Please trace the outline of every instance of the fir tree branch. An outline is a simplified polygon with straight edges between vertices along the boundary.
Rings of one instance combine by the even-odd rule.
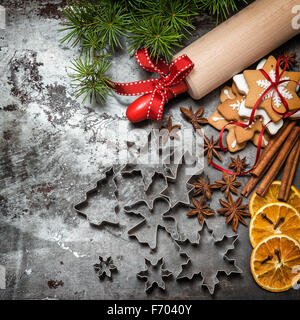
[[[174,47],[181,47],[180,41],[183,35],[179,33],[171,26],[166,24],[158,17],[154,16],[151,19],[147,18],[136,20],[130,31],[132,32],[129,38],[129,42],[130,46],[129,51],[134,52],[139,49],[143,47],[149,48],[148,49],[151,57],[156,57],[161,56],[168,61],[169,61],[172,55]]]
[[[208,11],[211,16],[215,16],[218,24],[220,17],[222,21],[223,20],[227,18],[230,13],[230,12],[234,12],[238,10],[237,3],[242,3],[247,4],[247,0],[197,0],[198,7],[200,10],[204,10]]]
[[[95,16],[96,27],[100,37],[102,38],[103,43],[105,43],[114,51],[115,47],[123,48],[120,41],[120,37],[125,35],[125,32],[130,21],[130,17],[125,8],[123,8],[119,3],[115,3],[110,5],[104,5],[101,11],[97,16]]]
[[[76,99],[83,95],[83,103],[89,96],[91,102],[94,98],[98,102],[103,103],[107,95],[111,95],[109,83],[111,83],[111,79],[105,75],[112,64],[107,60],[107,56],[101,56],[97,57],[92,60],[88,55],[84,55],[83,59],[79,58],[72,61],[72,65],[71,69],[76,73],[70,74],[73,82],[73,85],[76,89]]]
[[[76,96],[84,96],[83,102],[89,97],[101,103],[110,92],[109,79],[106,74],[111,65],[105,52],[109,50],[113,51],[117,48],[122,48],[122,38],[127,37],[129,41],[129,51],[133,52],[143,47],[147,48],[151,57],[162,56],[165,60],[169,61],[175,49],[181,46],[182,39],[192,32],[195,28],[193,24],[194,17],[204,10],[208,11],[210,15],[216,16],[217,22],[220,18],[225,19],[230,13],[238,10],[238,4],[248,2],[245,0],[68,0],[66,6],[63,10],[65,17],[61,31],[66,33],[60,41],[68,43],[72,46],[80,45],[82,52],[82,58],[72,61],[72,68],[74,72],[71,76],[73,83],[76,88]]]

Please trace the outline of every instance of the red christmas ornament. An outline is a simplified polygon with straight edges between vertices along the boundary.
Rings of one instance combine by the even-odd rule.
[[[149,56],[147,49],[145,48],[137,51],[135,54],[137,61],[142,68],[148,71],[159,74],[161,78],[155,78],[139,81],[127,83],[121,83],[113,82],[112,89],[117,93],[121,95],[133,96],[134,95],[143,95],[133,102],[128,108],[126,114],[128,118],[131,122],[138,122],[146,119],[161,120],[165,103],[179,94],[187,91],[187,86],[184,80],[194,66],[193,62],[185,55],[180,56],[170,64],[166,63],[163,59],[159,58],[155,61],[152,61]]]

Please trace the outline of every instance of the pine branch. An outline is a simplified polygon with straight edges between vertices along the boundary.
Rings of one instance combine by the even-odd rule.
[[[61,32],[66,31],[70,32],[60,40],[64,42],[70,43],[72,46],[76,46],[84,37],[87,34],[94,29],[95,25],[95,16],[98,12],[99,6],[95,4],[91,4],[90,2],[86,1],[72,0],[68,0],[66,8],[62,9],[65,16],[65,21],[61,24],[66,27],[59,30]]]
[[[110,87],[111,79],[105,75],[112,64],[107,60],[107,56],[101,56],[97,57],[92,60],[88,55],[84,55],[83,59],[76,59],[72,61],[72,65],[71,69],[76,73],[69,74],[73,81],[73,85],[76,89],[76,99],[83,95],[83,103],[89,96],[91,102],[94,98],[98,102],[103,103],[107,95],[110,95]]]
[[[110,94],[109,79],[106,74],[111,65],[105,53],[111,49],[112,53],[116,48],[122,48],[122,38],[127,37],[129,41],[129,51],[133,52],[143,47],[147,48],[151,57],[161,56],[168,62],[171,58],[174,50],[181,46],[181,41],[194,30],[193,19],[200,11],[205,10],[218,18],[225,19],[230,13],[238,10],[238,3],[247,3],[246,0],[117,0],[68,0],[66,6],[63,10],[66,19],[62,22],[63,28],[59,31],[67,33],[60,41],[66,42],[73,46],[80,46],[82,50],[82,58],[72,61],[72,68],[74,72],[71,76],[73,84],[76,88],[76,97],[84,96],[83,101],[89,98],[103,103],[106,95]]]
[[[191,22],[192,17],[197,14],[195,5],[194,1],[188,0],[184,1],[180,0],[175,0],[171,1],[167,0],[159,0],[155,1],[147,0],[142,2],[144,2],[144,6],[138,10],[142,17],[158,17],[168,26],[170,26],[179,32],[186,32],[190,34],[189,29],[194,30],[195,28]]]
[[[94,19],[95,19],[97,31],[99,32],[99,35],[102,39],[103,43],[105,43],[114,51],[115,47],[123,48],[120,41],[120,37],[125,35],[126,28],[130,22],[130,17],[125,8],[122,8],[121,3],[115,3],[110,5],[104,5],[101,11]]]
[[[217,24],[220,18],[222,19],[220,20],[225,20],[231,12],[234,12],[238,10],[237,3],[242,3],[247,4],[247,0],[197,0],[197,2],[199,10],[204,10],[208,11],[211,16],[216,16]]]
[[[136,20],[130,31],[132,32],[129,38],[129,42],[130,46],[129,51],[134,52],[139,49],[143,47],[149,48],[148,49],[151,57],[156,57],[161,56],[168,61],[169,61],[172,55],[174,48],[181,46],[180,41],[182,37],[182,34],[178,33],[173,27],[164,23],[160,18],[155,16],[151,18],[152,19],[147,18]]]

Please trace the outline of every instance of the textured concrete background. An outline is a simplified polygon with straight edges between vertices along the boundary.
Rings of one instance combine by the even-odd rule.
[[[135,194],[137,186],[142,188],[140,175],[120,181],[119,200],[121,209],[117,212],[121,222],[119,227],[96,227],[89,224],[88,220],[74,211],[73,205],[84,199],[85,192],[94,187],[97,180],[103,177],[104,170],[113,164],[113,160],[126,146],[120,146],[116,152],[109,149],[109,144],[115,142],[104,136],[105,130],[113,130],[118,123],[129,129],[160,127],[157,123],[151,122],[133,126],[125,118],[126,107],[133,99],[116,96],[110,97],[104,105],[90,105],[75,99],[68,75],[71,59],[79,56],[79,50],[59,43],[62,34],[58,33],[60,18],[60,8],[65,1],[1,1],[0,5],[7,7],[8,18],[6,30],[0,30],[0,128],[1,132],[0,161],[0,265],[6,270],[6,290],[0,288],[0,299],[127,299],[142,298],[245,299],[249,298],[264,299],[300,299],[300,292],[295,290],[279,294],[271,294],[259,288],[253,281],[249,267],[251,248],[248,238],[248,229],[240,225],[238,231],[239,237],[230,256],[242,270],[243,274],[233,274],[227,277],[222,273],[217,276],[220,280],[212,297],[206,288],[201,286],[201,276],[196,276],[192,281],[171,279],[166,281],[167,290],[163,292],[156,288],[149,294],[144,293],[144,282],[136,278],[136,273],[144,269],[144,257],[150,254],[148,248],[138,244],[136,240],[128,237],[127,230],[136,220],[122,213],[122,207],[128,198],[146,197],[145,193]],[[194,101],[187,95],[183,95],[168,104],[164,119],[171,113],[175,123],[181,123],[184,129],[191,127],[180,115],[179,106],[205,106],[205,117],[209,116],[218,105],[219,88],[200,101]],[[131,81],[150,77],[125,52],[116,52],[111,71],[114,79],[118,81]],[[93,264],[97,263],[99,255],[106,257],[111,256],[118,269],[111,280],[99,281],[93,269]],[[234,235],[230,227],[224,225],[224,218],[217,215],[206,220],[216,240],[221,240],[224,235],[230,237]],[[199,19],[199,27],[191,42],[214,27],[214,23],[204,16]],[[286,43],[283,47],[290,50],[296,50],[300,56],[300,36]],[[247,157],[250,163],[254,161],[255,148],[251,144],[239,154]],[[212,168],[204,168],[213,181],[222,175]],[[48,280],[62,281],[64,285],[54,289],[48,287]],[[93,210],[97,210],[107,200],[101,197],[94,200]],[[216,193],[210,205],[217,210],[220,194]],[[178,218],[178,222],[184,230],[191,227],[186,220]],[[217,131],[208,127],[204,131],[209,135],[217,136]],[[164,235],[159,235],[159,246],[165,245]],[[105,192],[108,199],[112,193],[111,183]],[[228,165],[231,157],[228,153],[224,158],[224,165]],[[299,188],[299,167],[296,182]],[[245,182],[247,178],[240,178],[241,183]]]

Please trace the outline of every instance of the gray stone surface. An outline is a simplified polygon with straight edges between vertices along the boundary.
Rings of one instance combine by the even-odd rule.
[[[92,189],[108,167],[112,165],[117,155],[121,155],[125,145],[114,150],[109,146],[114,143],[113,137],[105,137],[105,129],[113,132],[118,124],[128,129],[160,127],[158,123],[148,122],[137,125],[129,124],[125,116],[126,106],[134,99],[116,96],[110,97],[104,105],[91,105],[75,99],[68,75],[71,59],[79,56],[79,49],[70,48],[58,41],[62,35],[58,32],[60,13],[59,8],[64,1],[41,1],[1,0],[0,5],[5,6],[8,12],[7,27],[0,34],[0,128],[1,132],[0,161],[0,264],[6,271],[6,290],[2,289],[0,281],[0,299],[134,299],[138,298],[235,299],[300,299],[300,292],[295,290],[279,294],[271,294],[259,288],[253,281],[249,267],[251,248],[248,237],[248,229],[242,226],[238,229],[239,236],[232,254],[243,273],[229,276],[218,275],[220,281],[212,297],[206,288],[201,287],[201,276],[196,277],[191,281],[166,279],[166,292],[155,289],[147,295],[144,291],[144,282],[137,279],[136,274],[144,268],[144,257],[150,254],[147,248],[138,244],[136,240],[128,237],[126,231],[136,222],[119,210],[120,227],[98,227],[90,225],[87,219],[74,211],[73,205],[83,200],[87,190]],[[217,106],[220,88],[199,101],[194,101],[185,94],[170,102],[164,116],[165,121],[171,113],[175,123],[181,123],[183,127],[190,127],[180,114],[179,107],[184,106],[205,107],[205,117],[209,116]],[[116,81],[131,81],[149,77],[126,52],[117,52],[113,58],[112,75]],[[107,258],[111,256],[118,270],[111,280],[100,281],[92,268],[100,255]],[[234,236],[231,228],[224,225],[224,218],[217,215],[206,220],[215,238],[219,240],[225,235]],[[188,40],[191,42],[215,26],[205,16],[199,20],[198,31]],[[283,48],[297,51],[300,57],[300,40],[299,36],[286,43]],[[247,157],[250,163],[254,161],[255,148],[250,145],[240,154]],[[212,180],[220,177],[221,173],[211,168],[204,168]],[[49,288],[48,280],[63,281],[64,285],[54,289]],[[216,194],[211,205],[214,209],[218,208],[218,198],[222,195]],[[217,136],[217,131],[207,127],[204,132]],[[228,165],[230,158],[229,154],[224,157],[224,165]],[[299,167],[295,181],[299,188]],[[132,192],[129,184],[125,191]],[[240,182],[245,182],[247,178],[240,178]]]

